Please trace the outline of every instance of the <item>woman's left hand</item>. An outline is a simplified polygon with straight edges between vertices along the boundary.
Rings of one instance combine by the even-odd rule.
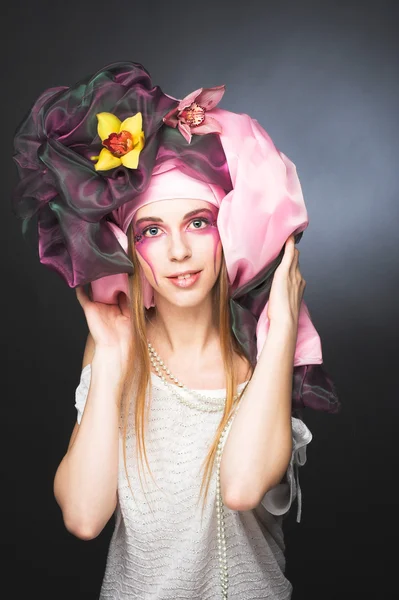
[[[268,302],[268,317],[271,322],[276,322],[284,324],[288,323],[298,326],[300,308],[306,284],[306,282],[302,276],[299,267],[299,251],[296,247],[293,233],[287,240],[285,244],[285,251],[281,262],[274,274]]]

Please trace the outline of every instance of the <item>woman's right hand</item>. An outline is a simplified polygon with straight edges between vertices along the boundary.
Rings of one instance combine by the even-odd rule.
[[[75,288],[77,298],[85,314],[89,330],[94,341],[96,348],[105,349],[109,351],[114,351],[120,360],[122,365],[125,367],[129,358],[132,344],[132,329],[130,311],[127,295],[121,292],[118,297],[118,304],[114,305],[104,303],[91,300],[82,285]]]

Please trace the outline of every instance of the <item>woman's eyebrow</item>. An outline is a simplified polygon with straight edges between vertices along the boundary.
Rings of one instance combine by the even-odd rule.
[[[199,208],[201,209],[196,209],[184,215],[183,220],[196,215],[203,212],[207,212],[211,214],[213,217],[213,213],[210,209],[206,208]],[[153,216],[149,216],[151,217],[143,217],[137,220],[135,224],[136,228],[140,223],[147,221],[150,221],[162,223],[164,222],[161,218]]]

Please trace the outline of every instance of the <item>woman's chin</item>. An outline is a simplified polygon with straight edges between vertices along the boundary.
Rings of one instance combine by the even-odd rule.
[[[211,290],[199,290],[177,289],[174,293],[168,292],[167,294],[158,292],[158,297],[161,296],[164,300],[172,305],[177,306],[183,308],[194,308],[201,305],[211,294]]]

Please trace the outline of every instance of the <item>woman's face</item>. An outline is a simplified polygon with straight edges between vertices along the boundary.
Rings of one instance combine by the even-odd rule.
[[[155,305],[157,301],[157,293],[173,304],[184,307],[192,307],[200,304],[210,292],[216,282],[221,267],[222,247],[216,223],[218,208],[207,201],[188,199],[159,200],[143,206],[135,214],[133,222],[133,232],[138,260],[148,281],[154,289]],[[188,279],[179,279],[171,277],[183,272],[198,273],[197,275],[190,275]]]

